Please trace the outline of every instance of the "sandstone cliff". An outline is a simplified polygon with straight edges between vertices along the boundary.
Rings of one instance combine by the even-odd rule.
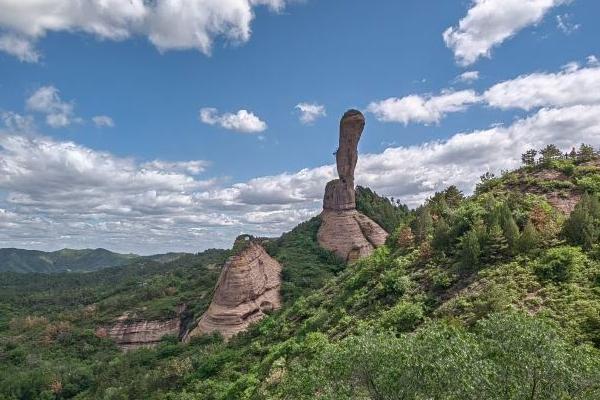
[[[181,317],[163,320],[141,320],[131,319],[129,313],[125,313],[115,321],[115,323],[109,326],[99,327],[96,331],[96,335],[100,337],[108,337],[115,341],[120,348],[125,351],[143,347],[153,347],[158,344],[163,337],[168,335],[172,335],[177,337],[181,337]],[[181,305],[177,311],[180,316],[185,309],[185,306]]]
[[[354,173],[358,158],[358,152],[357,147],[365,125],[364,115],[356,110],[349,110],[342,118],[340,124],[339,147],[336,153],[336,161],[339,178],[329,182],[326,186],[321,217],[322,223],[318,233],[318,241],[321,246],[335,253],[344,260],[351,262],[371,254],[375,248],[384,244],[388,234],[376,223],[366,216],[356,210],[354,182]]]
[[[208,309],[201,317],[197,325],[185,339],[198,335],[218,332],[227,339],[244,330],[252,323],[257,321],[264,317],[265,313],[281,307],[280,288],[282,267],[277,261],[268,255],[261,245],[246,236],[242,236],[236,242],[233,249],[242,247],[236,254],[228,259],[224,266],[216,287],[213,299]]]

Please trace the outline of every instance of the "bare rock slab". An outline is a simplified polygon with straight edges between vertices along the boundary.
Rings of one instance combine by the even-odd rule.
[[[162,320],[147,320],[131,319],[129,313],[125,313],[117,319],[114,324],[97,328],[95,334],[99,337],[107,337],[115,341],[119,348],[124,351],[140,348],[150,348],[156,346],[164,336],[171,335],[179,337],[181,332],[181,320],[180,316],[174,318]],[[179,315],[185,310],[185,306],[183,305],[177,310]]]
[[[244,249],[229,259],[224,266],[216,287],[213,299],[209,307],[199,320],[197,327],[192,330],[186,339],[190,337],[218,332],[227,339],[247,329],[249,325],[263,318],[267,312],[281,307],[281,299],[280,292],[282,267],[276,260],[269,256],[262,246],[249,240]]]

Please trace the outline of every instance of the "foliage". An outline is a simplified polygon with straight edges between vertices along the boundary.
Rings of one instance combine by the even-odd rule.
[[[388,232],[393,232],[396,227],[406,220],[409,215],[409,211],[407,206],[402,204],[398,201],[380,196],[367,187],[356,186],[356,204],[357,210],[368,216]]]
[[[316,238],[321,219],[313,218],[278,239],[260,239],[267,251],[284,265],[282,292],[285,306],[225,343],[219,335],[196,337],[188,344],[179,343],[175,337],[165,337],[157,347],[121,353],[111,341],[94,335],[95,328],[129,311],[134,319],[172,318],[175,305],[186,302],[196,318],[207,306],[222,264],[232,251],[215,250],[162,263],[146,259],[125,266],[86,274],[0,274],[0,399],[165,399],[169,400],[298,399],[597,399],[600,395],[600,243],[592,234],[588,244],[575,234],[597,224],[597,201],[592,193],[584,196],[569,219],[548,203],[548,190],[567,199],[583,194],[576,180],[598,175],[596,154],[579,157],[577,152],[487,179],[472,197],[464,197],[456,188],[436,193],[420,208],[412,212],[365,189],[361,191],[363,211],[393,232],[387,244],[360,261],[347,266],[319,247]],[[573,184],[558,189],[557,182],[565,179]],[[573,175],[564,174],[574,165]]]

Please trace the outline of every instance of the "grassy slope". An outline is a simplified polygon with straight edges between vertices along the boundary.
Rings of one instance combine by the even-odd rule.
[[[422,229],[416,214],[401,218],[390,243],[370,257],[344,269],[315,243],[319,220],[314,218],[266,247],[286,267],[284,291],[287,306],[225,345],[218,337],[198,338],[186,347],[167,338],[159,348],[119,355],[111,344],[92,336],[89,329],[96,322],[135,306],[163,312],[181,300],[197,303],[196,311],[200,313],[207,297],[192,297],[200,275],[180,292],[190,277],[177,281],[177,273],[150,275],[151,288],[178,287],[176,296],[163,291],[161,295],[144,300],[145,286],[125,285],[122,292],[111,293],[110,277],[106,286],[93,287],[90,294],[108,305],[92,323],[81,322],[82,307],[77,305],[87,294],[54,304],[49,291],[42,306],[27,304],[28,313],[39,316],[49,310],[49,321],[19,318],[0,326],[0,356],[6,366],[0,372],[1,394],[15,398],[50,398],[163,399],[362,398],[416,398],[597,398],[600,375],[600,355],[592,346],[600,345],[600,264],[594,251],[567,244],[559,232],[566,218],[548,204],[546,194],[559,192],[565,200],[584,191],[600,192],[600,175],[594,165],[563,163],[550,167],[565,174],[568,184],[545,180],[539,169],[523,169],[483,182],[472,199],[430,202],[427,209],[432,221],[421,243],[396,241],[403,226]],[[472,231],[487,237],[494,232],[493,212],[506,204],[521,236],[527,222],[535,220],[538,236],[535,249],[512,250],[483,239],[477,262],[464,262],[464,238]],[[22,307],[14,297],[22,282],[1,291],[0,306],[14,311]],[[565,267],[569,279],[548,279],[542,272],[547,265]],[[438,232],[442,219],[449,225],[443,244]],[[521,368],[534,362],[539,367],[533,379],[530,370]],[[34,296],[41,286],[32,285],[24,291]],[[529,193],[522,193],[522,183],[527,182]],[[65,302],[71,311],[59,311]],[[377,216],[387,212],[378,207]],[[379,371],[374,378],[367,371]]]

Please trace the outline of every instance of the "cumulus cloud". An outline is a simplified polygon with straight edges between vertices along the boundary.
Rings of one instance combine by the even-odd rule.
[[[492,48],[499,45],[526,27],[534,25],[540,22],[550,9],[569,2],[571,0],[473,0],[472,6],[468,11],[466,16],[459,21],[458,26],[450,27],[442,34],[446,44],[453,52],[456,60],[461,65],[466,66],[472,64],[482,57],[490,57]]]
[[[18,0],[0,0],[0,28],[10,33],[10,44],[5,46],[0,43],[0,48],[27,61],[38,61],[39,55],[35,49],[35,41],[50,32],[60,31],[73,32],[84,32],[102,39],[123,40],[134,35],[144,35],[161,51],[177,49],[196,49],[208,55],[216,38],[241,43],[248,41],[251,35],[251,23],[255,16],[255,7],[265,6],[276,12],[281,11],[288,1],[282,0],[229,0],[225,1],[203,0],[192,0],[182,1],[160,0],[149,1],[139,0],[91,0],[75,2],[68,0],[48,0],[34,2]]]
[[[13,34],[0,35],[0,50],[18,58],[21,62],[37,63],[41,57],[30,40]]]
[[[0,194],[0,226],[10,226],[10,231],[0,228],[0,241],[8,246],[23,246],[41,248],[102,246],[117,250],[147,253],[174,250],[194,251],[202,248],[218,246],[228,247],[235,236],[242,233],[270,236],[277,235],[319,212],[326,181],[335,178],[335,165],[328,165],[253,179],[232,184],[216,178],[200,179],[196,177],[207,165],[201,161],[180,162],[154,161],[143,163],[90,149],[71,142],[63,142],[43,137],[0,133]],[[521,153],[529,148],[538,148],[553,142],[565,151],[582,142],[600,146],[600,104],[541,109],[529,117],[516,121],[511,125],[457,134],[444,141],[434,141],[415,146],[388,148],[382,153],[361,155],[357,167],[357,184],[369,186],[382,195],[393,196],[414,207],[435,192],[453,184],[470,194],[483,171],[496,172],[519,165]]]
[[[381,101],[376,101],[369,104],[367,111],[373,113],[379,121],[387,122],[410,123],[438,123],[449,113],[460,112],[475,104],[484,104],[491,107],[505,110],[510,109],[522,109],[528,111],[545,107],[561,107],[582,104],[600,104],[600,69],[594,56],[587,58],[588,67],[583,68],[576,62],[571,62],[562,67],[561,71],[556,73],[540,72],[524,75],[495,84],[480,95],[472,90],[466,90],[455,92],[446,90],[437,96],[410,95],[402,98],[391,98]]]
[[[313,124],[318,118],[326,116],[326,111],[325,106],[314,103],[309,103],[303,102],[296,105],[295,109],[299,110],[300,116],[299,116],[301,123],[307,125]]]
[[[218,125],[225,129],[243,133],[257,133],[265,131],[268,125],[253,113],[243,109],[240,110],[235,113],[228,113],[219,114],[219,111],[215,108],[202,108],[199,114],[199,118],[203,123],[211,125]]]
[[[534,73],[496,84],[486,91],[483,95],[484,100],[491,106],[502,109],[517,108],[529,110],[539,107],[550,106],[559,107],[580,104],[591,104],[600,103],[600,67],[579,68],[578,64],[574,63],[557,73]]]
[[[111,128],[115,126],[113,119],[111,117],[104,115],[98,115],[100,116],[96,116],[92,117],[92,122],[98,127],[107,127]]]
[[[66,127],[82,120],[74,115],[74,106],[72,102],[64,102],[60,97],[58,89],[53,86],[43,86],[31,95],[26,102],[26,106],[28,110],[46,114],[46,123],[54,128]]]
[[[375,115],[378,120],[385,122],[399,122],[407,125],[412,122],[429,124],[432,123],[438,123],[446,114],[465,110],[470,105],[479,101],[477,93],[472,90],[455,91],[445,91],[437,96],[429,96],[411,95],[401,98],[392,97],[385,100],[370,103],[366,110]]]
[[[458,76],[455,81],[458,82],[467,83],[471,83],[477,81],[479,78],[479,71],[466,71]]]

